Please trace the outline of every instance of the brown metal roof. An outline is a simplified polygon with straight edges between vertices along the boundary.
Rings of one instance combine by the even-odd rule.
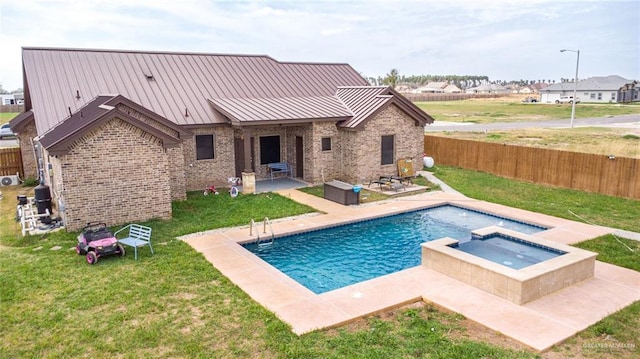
[[[340,124],[340,127],[355,128],[368,118],[380,108],[390,101],[392,97],[384,94],[388,87],[381,87],[367,86],[365,87],[339,87],[336,94],[348,108],[352,110],[354,114],[354,117]]]
[[[32,108],[35,114],[38,133],[44,133],[69,115],[69,108],[75,113],[94,97],[107,93],[120,94],[178,125],[200,125],[213,123],[216,115],[208,99],[324,97],[334,95],[338,86],[366,86],[367,82],[348,64],[293,63],[279,62],[267,56],[227,55],[196,53],[149,52],[110,50],[39,48],[23,48],[23,64],[26,84]]]
[[[19,130],[23,124],[27,124],[28,120],[33,119],[34,115],[32,110],[29,110],[19,114],[9,121],[9,124],[13,132],[19,132]]]
[[[51,154],[56,155],[67,153],[70,148],[70,144],[76,139],[102,123],[116,117],[128,122],[163,140],[163,146],[168,147],[178,145],[180,141],[179,137],[184,131],[174,124],[158,115],[136,104],[120,95],[100,95],[92,100],[39,137],[39,141]],[[161,131],[117,108],[118,104],[123,104],[157,121],[175,131],[177,136]]]
[[[295,97],[273,98],[249,98],[227,99],[218,99],[210,100],[213,106],[233,122],[237,123],[248,124],[256,124],[263,121],[268,121],[277,120],[281,121],[306,120],[334,120],[338,121],[350,119],[353,115],[336,96],[324,96],[322,97]]]
[[[339,87],[337,91],[337,95],[350,110],[354,113],[354,117],[339,123],[338,126],[343,128],[356,129],[361,130],[366,122],[392,103],[397,106],[411,117],[419,127],[431,123],[435,120],[410,101],[390,87],[358,86],[355,87]]]

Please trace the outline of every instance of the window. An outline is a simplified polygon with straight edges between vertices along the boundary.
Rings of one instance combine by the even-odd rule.
[[[196,138],[196,160],[214,159],[214,135],[196,135],[195,140]]]
[[[590,95],[590,99],[595,99],[596,98],[596,94],[595,93],[591,93]]]
[[[271,163],[276,163],[281,162],[280,157],[280,136],[264,136],[260,138],[260,163],[264,165]]]
[[[325,137],[321,139],[322,143],[322,151],[330,151],[332,146],[331,139],[330,137]]]
[[[381,165],[392,164],[395,162],[393,161],[394,155],[394,135],[385,135],[387,136],[382,136],[381,141]]]
[[[616,94],[617,93],[613,92],[611,94],[611,101],[616,101]]]
[[[601,100],[602,100],[602,93],[598,93],[598,98],[596,99]]]

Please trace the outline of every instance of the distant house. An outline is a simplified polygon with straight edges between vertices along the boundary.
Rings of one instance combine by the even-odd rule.
[[[549,86],[550,84],[539,82],[532,84],[531,87],[535,93],[540,93],[541,91],[542,90]]]
[[[0,104],[3,105],[12,105],[17,104],[14,94],[1,94],[0,97]]]
[[[576,97],[583,102],[591,102],[610,103],[640,101],[638,95],[639,87],[637,81],[629,80],[616,75],[612,75],[601,77],[593,77],[583,80],[578,81]],[[554,84],[547,87],[540,91],[542,103],[553,103],[562,96],[573,96],[575,82],[564,82]]]
[[[495,84],[484,84],[476,87],[465,89],[466,93],[489,94],[507,94],[511,91],[509,89],[501,85]]]
[[[429,82],[429,84],[419,87],[411,92],[416,93],[459,93],[462,91],[456,85],[450,84],[447,82]]]
[[[420,167],[424,144],[424,125],[434,122],[431,117],[390,87],[371,86],[348,64],[279,62],[267,56],[38,48],[22,48],[25,111],[9,122],[18,136],[26,175],[37,175],[48,184],[68,230],[77,230],[90,221],[100,221],[112,225],[156,218],[171,218],[171,200],[184,199],[187,191],[201,190],[210,185],[225,186],[229,177],[242,177],[244,190],[251,192],[256,180],[268,178],[268,164],[286,162],[292,170],[292,176],[313,184],[333,179],[357,183],[383,175],[397,174],[397,159],[411,158],[417,171]]]

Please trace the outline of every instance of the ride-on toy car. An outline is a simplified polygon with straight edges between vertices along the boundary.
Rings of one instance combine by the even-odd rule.
[[[123,256],[125,255],[125,249],[117,240],[105,223],[91,222],[84,227],[81,234],[78,237],[78,243],[75,249],[79,255],[86,255],[86,259],[89,264],[95,264],[100,257],[112,255]]]

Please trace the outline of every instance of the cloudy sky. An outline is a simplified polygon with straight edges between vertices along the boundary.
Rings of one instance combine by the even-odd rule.
[[[61,47],[247,54],[265,54],[282,61],[347,62],[366,77],[384,76],[393,67],[402,75],[437,74],[486,75],[492,80],[557,80],[575,77],[576,53],[558,51],[563,48],[580,50],[580,78],[616,74],[631,79],[640,79],[640,0],[613,1],[515,0],[291,1],[149,0],[0,0],[0,83],[7,91],[22,87],[21,62],[21,47]]]

